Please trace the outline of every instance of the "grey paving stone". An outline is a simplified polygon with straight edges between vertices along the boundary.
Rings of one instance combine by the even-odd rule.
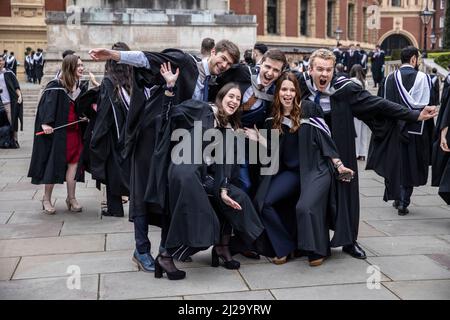
[[[426,280],[424,281],[396,281],[388,283],[384,283],[385,286],[391,290],[402,299],[409,300],[450,300],[450,280]]]
[[[192,295],[184,296],[184,300],[275,300],[271,293],[267,290],[259,290],[257,291],[245,291],[225,293],[210,294],[202,295]]]
[[[367,221],[368,225],[369,224],[378,230],[393,236],[412,235],[444,235],[449,234],[450,230],[450,219],[424,219],[422,220],[402,220],[388,221]]]
[[[102,197],[102,192],[94,188],[87,188],[83,187],[77,185],[76,192],[76,197],[77,199],[88,198],[98,198]],[[66,187],[61,185],[62,186],[55,187],[55,188],[52,194],[52,197],[65,200],[67,197],[67,192]],[[44,189],[39,189],[35,196],[35,199],[42,199],[42,198],[44,194]]]
[[[61,222],[65,221],[78,222],[82,222],[96,220],[100,220],[101,218],[100,211],[88,210],[84,210],[83,212],[79,213],[70,212],[66,210],[58,210],[55,215],[50,215],[44,214],[41,209],[39,212],[34,212],[18,211],[14,213],[8,222],[8,224],[34,223],[43,222]]]
[[[155,298],[151,298],[135,299],[138,300],[163,300],[161,301],[168,300],[184,300],[183,297],[179,296],[177,297],[171,297]]]
[[[384,184],[374,179],[370,178],[362,178],[360,177],[359,181],[359,185],[365,187],[383,187],[384,189]]]
[[[100,286],[100,299],[130,299],[180,296],[185,295],[219,293],[249,290],[245,284],[237,271],[227,270],[224,268],[216,268],[206,267],[204,268],[194,268],[187,270],[187,277],[181,281],[171,281],[167,279],[155,279],[152,273],[136,272],[113,273],[101,275]]]
[[[411,201],[412,203],[418,206],[436,206],[445,205],[445,202],[438,196],[436,191],[436,195],[416,196],[412,196]]]
[[[8,212],[0,212],[0,224],[6,224],[12,215],[12,211]]]
[[[362,208],[360,214],[360,219],[365,221],[376,220],[408,220],[421,219],[444,218],[450,218],[450,212],[446,210],[441,207],[429,207],[409,206],[410,214],[403,216],[399,216],[397,210],[392,207],[388,208]]]
[[[0,258],[0,281],[6,280],[10,280],[13,274],[14,270],[15,270],[20,258],[16,257],[18,258]]]
[[[34,185],[29,181],[23,181],[25,182],[12,183],[8,183],[4,188],[2,191],[15,191],[34,190],[38,190],[43,189],[43,186],[39,185]]]
[[[365,237],[384,237],[387,235],[386,234],[377,230],[376,229],[365,222],[364,221],[360,221],[359,226],[358,238]]]
[[[97,221],[70,222],[65,222],[60,235],[94,234],[97,233],[113,233],[130,232],[134,231],[134,227],[132,223],[129,222],[127,218],[110,218],[112,220],[104,219]]]
[[[366,197],[362,195],[360,197],[360,205],[361,209],[364,208],[371,208],[376,207],[387,208],[391,205],[389,204],[388,204],[382,200],[382,197]]]
[[[106,235],[106,251],[117,250],[133,250],[135,247],[135,241],[134,232],[130,233],[114,233]],[[157,254],[160,241],[161,237],[160,232],[154,231],[153,232],[149,232],[149,236],[150,242],[152,246],[152,254],[156,253]]]
[[[8,176],[4,176],[4,172],[0,173],[0,184],[3,184],[16,183],[20,181],[22,177],[21,175]]]
[[[0,191],[2,191],[7,185],[7,183],[0,183]]]
[[[380,284],[380,289],[368,289],[366,282],[361,284],[349,284],[325,286],[281,289],[272,289],[271,291],[277,300],[398,300],[398,298],[388,290]]]
[[[81,286],[80,290],[74,289],[72,290],[68,289],[67,283],[68,279],[67,277],[56,278],[36,279],[5,281],[0,281],[0,299],[5,300],[93,300],[97,299],[98,287],[98,275],[94,275],[92,276],[81,276],[80,282]]]
[[[32,190],[18,191],[4,191],[0,192],[0,201],[7,200],[31,200],[37,191],[30,189]]]
[[[446,241],[450,244],[450,235],[439,235],[436,237],[442,239]]]
[[[58,236],[62,227],[62,223],[58,222],[48,222],[44,223],[38,223],[16,224],[0,224],[0,239],[30,238],[45,237],[54,236]]]
[[[40,200],[23,200],[19,201],[15,200],[2,200],[1,207],[2,205],[2,211],[17,211],[38,212],[42,212],[42,205]]]
[[[380,256],[403,255],[430,254],[435,253],[450,254],[450,244],[445,241],[433,236],[400,236],[398,237],[388,237],[366,238],[360,238],[359,242]]]
[[[441,206],[441,208],[445,209],[450,211],[450,206],[448,205],[443,205],[445,206]]]
[[[102,251],[104,250],[105,242],[105,236],[101,234],[96,235],[65,236],[61,237],[34,238],[26,239],[16,239],[0,240],[0,257],[9,257],[28,256],[39,255],[58,254]]]
[[[390,278],[395,281],[400,280],[417,280],[440,279],[450,279],[450,271],[445,268],[426,256],[420,255],[415,255],[413,256],[403,256],[381,257],[368,257],[368,262],[379,267],[381,272]]]
[[[64,276],[67,273],[68,267],[73,265],[79,267],[82,275],[117,272],[132,271],[138,271],[137,265],[131,261],[132,252],[127,250],[121,251],[97,252],[72,254],[26,257],[22,258],[14,275],[13,279],[39,278]]]
[[[368,277],[367,270],[369,266],[367,262],[351,258],[347,259],[336,259],[332,257],[328,259],[319,267],[310,267],[306,261],[301,261],[295,260],[282,265],[267,264],[249,265],[240,266],[240,272],[252,290],[261,289],[283,288],[322,285],[328,285],[350,283],[358,283],[365,282]],[[383,277],[382,279],[389,280]]]
[[[436,253],[432,254],[427,254],[426,256],[436,262],[440,265],[450,270],[450,255],[446,254]]]

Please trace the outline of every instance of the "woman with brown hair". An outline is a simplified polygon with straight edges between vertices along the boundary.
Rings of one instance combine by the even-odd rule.
[[[43,92],[38,105],[35,123],[35,133],[43,131],[44,135],[35,135],[31,160],[28,176],[32,178],[32,184],[45,184],[44,196],[42,200],[42,206],[45,214],[54,214],[56,211],[51,199],[54,183],[62,184],[65,180],[67,184],[67,193],[66,204],[69,211],[76,212],[82,211],[82,207],[78,204],[75,195],[77,165],[82,148],[82,130],[80,120],[81,114],[78,113],[77,103],[78,99],[85,89],[79,86],[84,69],[81,59],[75,55],[68,55],[63,60],[61,78],[49,82]],[[61,126],[66,126],[57,130],[53,129]]]
[[[276,264],[285,263],[288,255],[297,250],[306,251],[310,262],[311,266],[320,265],[329,253],[329,230],[330,226],[327,214],[332,205],[333,182],[333,172],[338,171],[341,181],[350,181],[354,172],[345,167],[340,160],[328,128],[325,124],[320,106],[310,101],[301,101],[301,95],[297,79],[293,73],[288,72],[283,74],[277,82],[272,109],[272,117],[267,119],[265,128],[269,130],[277,130],[280,138],[277,150],[269,150],[273,160],[278,162],[279,171],[271,175],[264,176],[257,193],[255,201],[268,236],[270,244],[266,247],[267,251],[261,253],[274,257],[272,261]],[[269,134],[267,139],[255,129],[245,129],[248,137],[269,148],[273,137]]]

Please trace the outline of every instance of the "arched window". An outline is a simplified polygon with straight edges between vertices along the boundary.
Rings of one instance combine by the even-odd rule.
[[[401,0],[391,0],[392,2],[392,6],[395,7],[401,7]]]
[[[308,34],[308,11],[309,1],[307,0],[301,0],[300,11],[300,34],[303,36],[307,36]]]

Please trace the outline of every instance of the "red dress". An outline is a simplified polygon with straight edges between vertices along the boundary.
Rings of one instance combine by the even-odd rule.
[[[81,131],[78,123],[67,127],[66,128],[67,135],[66,140],[66,160],[68,164],[78,163],[82,149]],[[78,116],[75,112],[75,105],[73,101],[70,101],[68,120],[68,123],[74,122],[78,120]]]

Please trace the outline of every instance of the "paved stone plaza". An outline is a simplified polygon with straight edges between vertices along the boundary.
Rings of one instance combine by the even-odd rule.
[[[361,216],[359,241],[368,254],[368,260],[357,260],[341,252],[340,248],[334,249],[332,256],[320,267],[310,268],[306,258],[298,258],[278,267],[264,258],[257,261],[237,256],[243,265],[236,271],[210,267],[210,251],[194,255],[192,263],[183,263],[179,266],[188,272],[186,279],[181,281],[154,278],[153,274],[139,272],[131,259],[134,245],[133,226],[126,218],[100,217],[100,201],[105,197],[95,187],[95,183],[88,178],[86,183],[77,185],[77,197],[84,208],[83,213],[69,213],[65,206],[65,186],[56,186],[55,191],[57,215],[49,216],[42,213],[40,201],[44,187],[32,185],[26,176],[31,153],[34,118],[26,117],[25,131],[19,134],[21,150],[0,150],[0,299],[234,299],[255,299],[259,300],[290,299],[450,299],[450,209],[437,195],[437,189],[427,186],[415,189],[409,215],[400,217],[390,204],[382,201],[383,180],[373,172],[364,170],[361,162],[360,184]],[[81,273],[81,289],[68,289],[68,266],[79,266]],[[381,286],[377,289],[368,289],[367,280],[373,274],[371,264],[381,269]],[[152,253],[155,254],[159,243],[159,230],[152,227],[150,237],[153,243]]]

